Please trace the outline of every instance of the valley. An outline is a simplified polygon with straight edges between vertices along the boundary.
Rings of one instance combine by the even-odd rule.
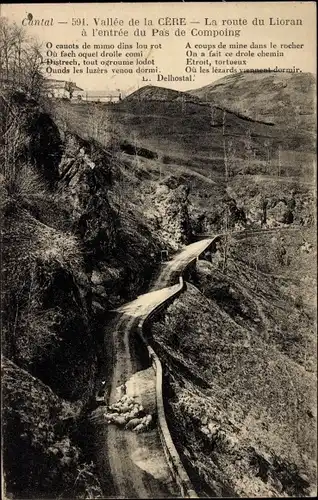
[[[315,432],[316,428],[315,297],[316,282],[315,173],[313,76],[309,74],[241,74],[229,75],[205,87],[187,92],[152,86],[142,87],[117,103],[85,102],[32,96],[15,88],[1,90],[1,200],[3,223],[3,356],[4,476],[7,498],[132,498],[205,497],[263,497],[314,496],[316,477]],[[114,409],[118,425],[106,419],[122,392],[141,406],[138,423],[150,414],[153,424],[141,433],[125,427],[130,420]]]

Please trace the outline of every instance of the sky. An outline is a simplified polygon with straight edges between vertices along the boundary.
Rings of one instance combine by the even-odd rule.
[[[36,38],[43,43],[43,48],[48,42],[54,45],[89,44],[103,44],[114,45],[115,51],[121,43],[134,45],[132,52],[137,52],[136,43],[146,45],[143,55],[155,60],[155,64],[162,75],[185,76],[186,50],[199,53],[203,50],[193,48],[197,45],[216,45],[216,51],[220,43],[232,44],[236,43],[248,45],[248,50],[252,42],[269,46],[269,44],[304,44],[303,49],[284,49],[284,57],[255,57],[249,60],[248,68],[266,68],[270,67],[289,68],[294,66],[305,72],[316,73],[316,2],[255,2],[228,3],[224,2],[188,3],[128,3],[106,4],[91,3],[73,4],[4,4],[0,5],[1,15],[20,26],[31,13],[34,20],[47,21],[48,26],[27,25],[26,29],[29,35]],[[132,74],[78,74],[74,75],[50,74],[50,78],[73,80],[77,85],[85,90],[114,90],[119,89],[126,93],[148,84],[157,85],[184,91],[201,87],[225,76],[221,73],[202,73],[197,65],[197,73],[192,73],[192,81],[157,81],[157,75],[144,75],[148,80],[143,82],[142,75]],[[93,36],[93,28],[102,30],[119,29],[128,30],[129,36]],[[224,36],[220,33],[222,29],[242,30],[239,37]],[[215,30],[215,36],[204,35],[200,36],[191,35],[191,30]],[[72,26],[72,18],[82,23],[84,17],[87,36],[81,36],[83,26]],[[287,25],[287,20],[302,19],[302,26]],[[146,30],[146,36],[132,36],[135,29]],[[184,30],[186,36],[175,36],[175,29]],[[264,25],[255,25],[255,18],[266,20]],[[112,22],[113,26],[100,26],[101,21]],[[131,26],[132,19],[139,20],[139,26]],[[269,18],[273,19],[274,25],[269,26]],[[99,27],[95,23],[94,18],[99,20]],[[97,65],[102,68],[100,57]],[[124,24],[114,26],[115,22]],[[211,61],[215,68],[213,55]],[[151,20],[152,26],[146,25]],[[153,35],[152,29],[158,30]],[[283,23],[279,25],[277,18]],[[190,48],[185,47],[190,42]],[[222,26],[223,19],[226,24]]]

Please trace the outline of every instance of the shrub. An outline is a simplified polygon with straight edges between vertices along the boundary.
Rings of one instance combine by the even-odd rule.
[[[76,497],[81,498],[90,499],[103,498],[103,494],[99,480],[97,476],[93,462],[89,463],[83,463],[77,468],[78,474],[74,486],[74,493],[77,493]]]
[[[7,192],[7,196],[16,202],[20,207],[30,207],[37,203],[37,201],[47,197],[48,195],[44,181],[40,177],[38,173],[32,168],[30,164],[23,164],[20,168],[12,169],[11,173],[4,178],[4,186]]]

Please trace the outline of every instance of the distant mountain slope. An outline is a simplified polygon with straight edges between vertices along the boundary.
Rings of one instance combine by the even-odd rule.
[[[240,73],[228,76],[201,88],[189,91],[193,95],[200,98],[204,101],[208,101],[220,106],[224,106],[248,116],[256,120],[263,120],[273,122],[282,130],[282,140],[287,147],[293,149],[310,149],[314,148],[315,120],[315,77],[310,73]]]
[[[192,95],[186,92],[183,92],[167,88],[156,86],[148,85],[143,87],[142,87],[126,97],[123,101],[140,100],[145,100],[168,101],[184,100],[186,102],[200,102],[200,98]]]
[[[122,102],[122,105],[128,102],[133,103],[151,101],[190,103],[207,108],[210,107],[210,104],[204,96],[204,99],[191,94],[189,92],[179,91],[173,89],[162,87],[149,85],[140,88],[127,96]],[[225,105],[220,106],[215,104],[213,108],[222,112],[225,110],[229,113],[236,116],[238,118],[251,122],[258,122],[267,125],[273,125],[268,120],[256,119],[252,118],[247,114],[242,113],[238,110],[231,108],[229,108]]]
[[[256,120],[272,120],[278,123],[282,123],[286,121],[286,112],[289,117],[295,118],[299,115],[310,115],[314,114],[314,103],[315,77],[309,73],[300,73],[296,74],[286,73],[240,73],[227,76],[208,85],[188,92],[193,95],[200,98],[204,101],[213,102],[218,105],[228,107],[235,111],[239,111],[246,114]]]

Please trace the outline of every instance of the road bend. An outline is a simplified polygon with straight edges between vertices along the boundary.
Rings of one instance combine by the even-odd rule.
[[[167,498],[180,496],[180,493],[171,475],[164,453],[157,428],[140,434],[125,430],[114,425],[103,423],[98,428],[97,462],[104,493],[109,498]],[[125,382],[130,380],[147,368],[149,392],[145,405],[150,404],[154,413],[156,408],[155,395],[155,372],[149,365],[145,367],[145,362],[141,357],[132,338],[137,338],[134,334],[140,318],[147,316],[153,309],[179,290],[179,283],[170,286],[172,278],[182,273],[185,268],[191,261],[202,253],[212,240],[208,238],[187,246],[170,261],[165,264],[159,276],[153,284],[149,293],[140,296],[135,300],[122,306],[117,311],[111,324],[112,356],[112,371],[109,382],[110,387],[109,398],[109,404],[113,403],[117,399],[118,387]],[[109,327],[105,341],[105,346],[109,349]]]
[[[180,275],[186,267],[192,260],[200,255],[209,245],[212,242],[213,238],[209,237],[211,238],[206,238],[191,244],[187,246],[181,251],[174,256],[171,260],[163,264],[162,271],[154,282],[151,287],[152,290],[158,290],[167,285],[171,283],[172,279],[174,282],[179,278],[175,278]]]

